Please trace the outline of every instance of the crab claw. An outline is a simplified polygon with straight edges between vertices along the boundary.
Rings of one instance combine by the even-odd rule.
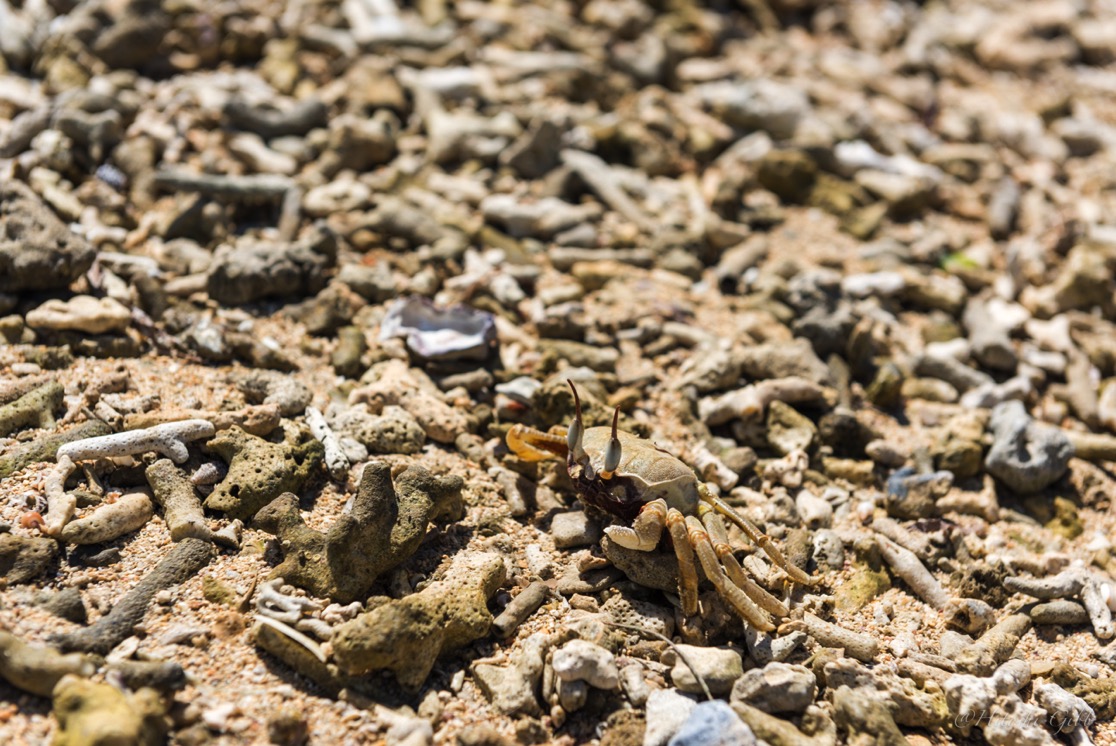
[[[614,409],[614,415],[612,425],[611,437],[605,453],[603,468],[600,474],[601,478],[606,479],[611,479],[619,465],[622,453],[622,448],[618,436],[617,425],[618,427],[619,405]]]
[[[582,442],[584,431],[581,402],[576,388],[571,379],[566,380],[573,393],[576,408],[574,421],[569,427],[567,433],[567,442],[569,453],[576,463],[583,463],[587,458]]]

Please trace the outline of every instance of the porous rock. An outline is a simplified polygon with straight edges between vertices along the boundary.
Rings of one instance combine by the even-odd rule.
[[[354,390],[350,396],[350,403],[367,402],[372,413],[381,413],[390,405],[400,406],[415,418],[430,439],[440,443],[452,443],[459,434],[468,430],[468,422],[465,414],[446,403],[436,385],[421,371],[410,368],[401,360],[389,360],[371,367],[361,378],[362,387]]]
[[[377,577],[408,559],[417,549],[426,533],[429,521],[445,517],[460,519],[463,514],[461,496],[462,480],[455,476],[437,477],[419,466],[411,467],[402,473],[393,485],[390,467],[381,461],[365,465],[351,511],[340,515],[325,533],[316,531],[305,525],[298,508],[298,498],[292,494],[282,495],[256,514],[255,525],[279,537],[286,556],[272,574],[317,596],[325,596],[342,603],[364,599]]]
[[[312,401],[312,393],[308,387],[290,376],[269,370],[257,369],[233,375],[231,379],[250,401],[278,407],[279,413],[285,417],[294,417],[302,414]]]
[[[627,597],[623,595],[615,595],[607,600],[601,607],[601,611],[609,616],[614,623],[638,627],[655,632],[668,638],[673,635],[675,627],[674,615],[670,609],[649,602]]]
[[[846,686],[836,688],[833,697],[835,708],[835,720],[847,735],[848,742],[859,742],[862,738],[865,742],[886,746],[905,746],[908,742],[899,729],[886,704],[877,698]]]
[[[0,407],[0,437],[5,437],[22,428],[29,426],[49,428],[54,425],[54,412],[61,408],[64,391],[62,385],[52,381],[32,390],[10,403]]]
[[[324,288],[328,279],[326,272],[335,264],[337,248],[336,239],[332,233],[323,230],[305,240],[285,246],[273,244],[248,244],[218,251],[210,268],[206,288],[211,298],[225,305],[239,305],[256,301],[269,297],[303,297],[314,294]]]
[[[391,601],[336,628],[332,642],[337,665],[346,673],[357,674],[380,669],[391,670],[403,687],[414,691],[424,682],[438,657],[488,634],[493,619],[486,604],[505,580],[504,560],[498,554],[478,553],[458,558],[442,579],[431,584],[421,591],[396,601]]]
[[[310,439],[300,444],[273,443],[246,433],[237,426],[219,434],[207,443],[206,448],[229,463],[229,472],[204,502],[205,508],[224,512],[232,519],[249,520],[261,508],[285,492],[298,492],[317,467],[324,454],[323,446],[316,440]]]
[[[420,452],[426,440],[426,434],[419,422],[404,408],[394,405],[385,406],[380,415],[371,415],[360,405],[349,408],[337,418],[335,425],[339,432],[352,438],[366,447],[372,453],[395,454],[412,454]]]

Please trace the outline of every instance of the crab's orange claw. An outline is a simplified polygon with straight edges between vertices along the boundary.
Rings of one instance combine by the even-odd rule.
[[[613,475],[618,467],[622,456],[622,449],[621,444],[618,438],[618,426],[619,406],[617,406],[614,411],[610,441],[606,449],[603,469],[600,475],[603,479],[610,479]]]
[[[521,459],[532,462],[553,459],[565,459],[566,445],[562,436],[545,433],[521,424],[515,424],[508,431],[505,438],[508,448]]]

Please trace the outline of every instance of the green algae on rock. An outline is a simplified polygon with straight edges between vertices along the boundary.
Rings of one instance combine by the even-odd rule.
[[[165,743],[168,725],[165,720],[166,708],[161,695],[154,690],[145,688],[133,693],[126,693],[109,684],[91,682],[73,675],[67,675],[60,680],[54,691],[53,713],[59,725],[51,746],[109,746],[117,744],[128,744],[132,746],[156,746]]]
[[[360,674],[379,669],[391,670],[404,689],[417,690],[426,679],[439,656],[488,635],[493,618],[487,607],[488,602],[505,580],[506,571],[503,559],[494,553],[478,553],[456,559],[442,579],[405,598],[389,602],[338,627],[332,640],[335,658],[340,669],[351,674]]]
[[[41,428],[50,428],[54,426],[54,413],[62,407],[64,390],[61,384],[51,381],[25,394],[15,401],[0,407],[0,437],[5,437],[27,426],[33,426]]]
[[[804,744],[836,744],[836,726],[828,715],[813,707],[802,720],[803,726],[811,730],[805,732],[800,730],[791,722],[767,713],[743,701],[738,700],[731,702],[730,706],[759,739],[773,746],[800,746]]]
[[[113,430],[104,422],[94,418],[61,433],[52,433],[41,436],[28,443],[12,447],[0,458],[0,480],[29,465],[35,463],[54,460],[59,448],[67,443],[110,434]]]
[[[412,467],[403,472],[393,485],[390,468],[385,462],[371,462],[365,466],[351,512],[341,515],[325,534],[308,528],[302,520],[296,495],[286,493],[257,513],[255,522],[258,527],[277,536],[285,549],[285,559],[271,574],[318,596],[325,596],[342,603],[364,599],[378,576],[402,563],[417,550],[431,520],[446,517],[457,520],[464,516],[461,499],[462,479],[455,476],[438,477],[419,467]]]
[[[891,587],[891,579],[885,567],[877,543],[869,540],[861,540],[854,543],[853,548],[855,558],[852,567],[852,575],[837,587],[835,594],[835,606],[838,610],[850,612],[859,610]]]
[[[1084,533],[1084,526],[1079,516],[1078,506],[1071,499],[1058,496],[1053,499],[1053,517],[1045,523],[1046,528],[1068,540],[1072,540]]]
[[[299,444],[283,443],[277,444],[246,433],[239,427],[233,427],[211,439],[205,448],[219,456],[229,464],[229,472],[204,502],[206,508],[223,512],[233,519],[248,520],[267,504],[285,492],[297,492],[317,467],[324,454],[323,446],[316,440],[311,439]]]

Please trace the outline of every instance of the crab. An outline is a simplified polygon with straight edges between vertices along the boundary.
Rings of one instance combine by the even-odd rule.
[[[548,433],[520,424],[512,425],[505,438],[509,449],[525,461],[564,459],[580,500],[631,524],[613,524],[604,529],[609,539],[624,548],[650,552],[658,546],[664,527],[669,534],[679,566],[679,594],[682,611],[688,618],[697,613],[699,579],[694,556],[719,594],[742,619],[763,632],[776,629],[771,616],[787,617],[787,606],[748,577],[729,545],[725,517],[733,523],[796,583],[810,585],[814,581],[801,569],[789,563],[773,540],[709,489],[684,462],[651,442],[618,429],[619,406],[614,412],[611,427],[584,427],[580,397],[572,381],[566,380],[574,394],[576,415],[570,427],[554,426]]]

